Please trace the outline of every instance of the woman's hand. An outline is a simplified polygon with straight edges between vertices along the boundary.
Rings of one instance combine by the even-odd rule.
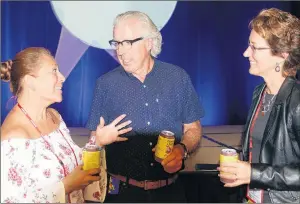
[[[86,170],[86,171],[82,169],[83,165],[79,165],[69,174],[65,177],[62,181],[64,185],[66,194],[71,193],[72,191],[81,189],[94,182],[94,181],[98,181],[100,180],[100,176],[93,176],[94,174],[98,174],[100,173],[100,169],[97,168],[95,169]]]
[[[225,179],[234,180],[234,182],[228,183],[225,184],[224,187],[234,187],[239,186],[244,184],[248,184],[250,183],[251,173],[251,167],[250,163],[238,160],[237,162],[225,162],[220,165],[221,166],[216,169],[220,171],[220,174],[218,175],[220,178]]]
[[[105,126],[105,122],[103,117],[100,117],[100,122],[96,130],[96,143],[98,146],[102,146],[110,144],[114,142],[126,141],[127,139],[128,138],[120,137],[118,136],[126,133],[132,130],[132,127],[127,128],[123,128],[131,124],[131,121],[129,120],[120,124],[117,124],[127,116],[124,114],[118,117],[108,125]]]

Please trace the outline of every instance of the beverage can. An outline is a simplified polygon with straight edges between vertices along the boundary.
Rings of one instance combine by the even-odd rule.
[[[155,160],[159,162],[160,162],[168,156],[172,151],[174,145],[175,139],[174,133],[170,131],[164,130],[159,134],[158,140],[155,151]]]
[[[222,149],[220,155],[220,166],[222,166],[222,163],[229,162],[234,162],[238,161],[238,155],[235,149]],[[226,183],[230,183],[234,181],[235,180],[228,179],[224,179],[220,178],[221,182]],[[221,176],[223,173],[223,175],[227,173],[221,172],[220,171]]]
[[[100,152],[99,148],[95,145],[86,145],[84,149],[83,150],[82,154],[83,166],[83,170],[87,170],[95,168],[100,168]]]

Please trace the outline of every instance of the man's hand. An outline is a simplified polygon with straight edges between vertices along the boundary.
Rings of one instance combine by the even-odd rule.
[[[165,171],[169,173],[172,173],[176,172],[180,170],[182,166],[182,162],[184,155],[184,150],[182,146],[180,145],[175,145],[172,150],[172,151],[161,163],[164,168]]]
[[[122,123],[119,123],[127,116],[124,114],[115,119],[114,121],[107,125],[105,125],[105,122],[103,117],[100,118],[100,122],[96,130],[96,143],[98,146],[102,146],[110,144],[114,142],[118,142],[125,141],[129,138],[121,137],[119,136],[132,130],[132,128],[131,127],[123,129],[121,129],[129,125],[131,122],[130,120]]]

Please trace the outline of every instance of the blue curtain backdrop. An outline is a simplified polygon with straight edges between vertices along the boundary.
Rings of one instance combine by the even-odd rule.
[[[263,8],[275,7],[287,11],[291,9],[290,2],[213,2],[179,1],[169,22],[162,30],[163,40],[163,50],[159,59],[182,67],[188,72],[205,109],[206,114],[202,121],[203,125],[239,125],[244,124],[251,101],[252,92],[255,86],[262,82],[261,78],[252,76],[248,74],[249,61],[241,55],[247,47],[249,32],[248,25],[250,20]],[[25,48],[35,46],[41,46],[47,48],[55,55],[60,35],[61,27],[52,10],[49,2],[11,2],[1,1],[1,61],[12,59],[16,53]],[[65,82],[63,90],[63,102],[54,105],[62,115],[69,127],[81,127],[85,126],[89,113],[95,84],[97,78],[119,64],[104,50],[89,47]],[[6,107],[7,101],[11,96],[8,83],[1,82],[1,123],[9,111]]]

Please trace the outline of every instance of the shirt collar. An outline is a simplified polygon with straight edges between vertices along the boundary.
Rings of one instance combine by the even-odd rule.
[[[155,58],[153,58],[154,62],[152,70],[147,74],[146,78],[153,75],[157,70],[158,64],[158,60]],[[127,76],[131,79],[136,79],[136,78],[132,73],[126,72],[123,66],[121,64],[122,72],[125,76]]]

